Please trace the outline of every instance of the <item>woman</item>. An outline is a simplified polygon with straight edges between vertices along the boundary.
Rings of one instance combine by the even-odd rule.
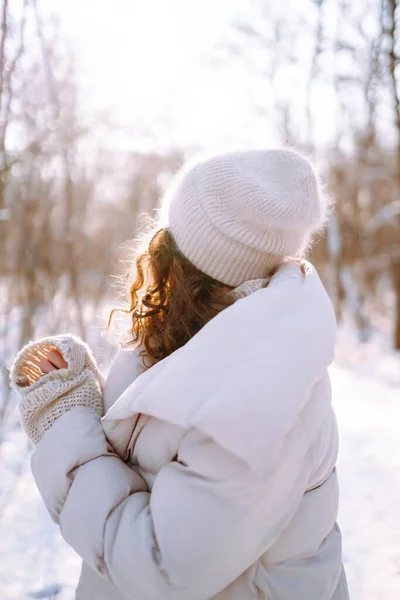
[[[203,600],[214,598],[221,600],[345,600],[348,596],[342,564],[340,531],[337,526],[338,491],[335,467],[338,439],[327,369],[333,358],[336,326],[331,304],[313,267],[299,259],[326,219],[327,205],[315,173],[307,160],[290,150],[231,152],[195,162],[179,173],[163,204],[163,220],[144,253],[137,258],[137,275],[131,287],[132,351],[118,353],[105,386],[88,347],[70,335],[44,339],[23,349],[12,367],[11,380],[22,397],[20,405],[22,424],[36,447],[32,461],[34,477],[48,509],[67,541],[85,561],[76,598],[83,600]]]

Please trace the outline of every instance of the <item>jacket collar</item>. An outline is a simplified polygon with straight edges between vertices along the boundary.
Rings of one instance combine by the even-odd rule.
[[[285,439],[309,401],[312,389],[321,380],[333,358],[336,324],[332,306],[314,268],[307,263],[305,274],[298,264],[290,263],[280,269],[268,286],[240,300],[219,314],[183,347],[141,375],[122,395],[103,418],[105,432],[118,453],[124,455],[138,414],[145,414],[188,429],[194,427],[246,461],[256,471],[265,475],[269,473]],[[310,418],[317,418],[319,411],[313,406]],[[327,409],[325,405],[319,407],[321,412]]]

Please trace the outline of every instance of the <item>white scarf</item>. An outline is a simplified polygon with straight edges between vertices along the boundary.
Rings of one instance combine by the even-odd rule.
[[[287,437],[299,418],[310,421],[304,426],[315,430],[322,421],[330,403],[330,393],[310,394],[316,385],[329,385],[325,379],[326,370],[333,358],[336,329],[335,317],[331,303],[314,268],[307,263],[304,274],[298,263],[288,263],[280,269],[267,286],[238,301],[215,317],[183,347],[139,376],[111,408],[102,420],[107,437],[121,456],[125,455],[138,414],[145,414],[188,429],[195,428],[247,462],[249,466],[262,476],[268,477]]]

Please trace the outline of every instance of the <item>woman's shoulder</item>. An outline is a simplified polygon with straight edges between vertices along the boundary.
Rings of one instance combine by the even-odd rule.
[[[144,370],[143,361],[140,348],[134,349],[128,349],[122,348],[117,351],[110,368],[106,381],[104,389],[104,405],[105,413],[113,405],[118,398],[135,380]]]

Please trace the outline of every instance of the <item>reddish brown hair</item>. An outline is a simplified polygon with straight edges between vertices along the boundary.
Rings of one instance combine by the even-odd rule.
[[[221,311],[234,303],[227,293],[228,287],[203,273],[198,269],[180,253],[172,236],[167,229],[161,229],[154,234],[146,250],[135,259],[136,269],[135,277],[129,288],[129,306],[124,312],[131,315],[132,323],[126,343],[143,348],[142,355],[146,367],[166,357],[185,344],[206,324]],[[111,320],[115,311],[109,316]]]

